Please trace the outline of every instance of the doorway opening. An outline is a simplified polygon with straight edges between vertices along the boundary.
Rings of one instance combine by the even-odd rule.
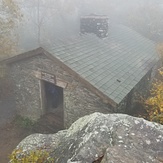
[[[62,129],[64,129],[64,107],[63,100],[64,102],[63,88],[55,85],[55,84],[43,80],[41,81],[42,85],[42,103],[44,110],[44,115],[41,117],[40,122],[40,123],[47,127],[52,129],[56,131],[58,131]]]
[[[56,86],[56,85],[49,82],[44,81],[45,97],[45,106],[46,112],[52,112],[54,113],[55,111],[55,114],[57,110],[63,110],[63,88]]]

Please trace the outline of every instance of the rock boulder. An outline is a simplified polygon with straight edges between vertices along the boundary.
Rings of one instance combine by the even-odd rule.
[[[140,163],[145,162],[152,163],[152,162],[156,163],[163,162],[163,126],[156,123],[150,122],[145,120],[141,118],[137,118],[123,114],[109,114],[95,113],[81,118],[71,125],[70,129],[61,131],[55,134],[46,135],[40,134],[34,134],[29,136],[22,141],[17,147],[17,149],[21,148],[25,152],[31,150],[40,149],[49,151],[51,156],[55,159],[55,163],[91,163],[98,159],[102,157],[101,163]]]

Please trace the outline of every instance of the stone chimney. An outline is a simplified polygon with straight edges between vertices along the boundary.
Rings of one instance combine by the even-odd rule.
[[[102,38],[107,37],[108,33],[108,17],[104,15],[96,15],[92,14],[87,16],[82,16],[80,19],[80,31],[82,34],[89,33],[93,33],[97,35],[98,37]]]

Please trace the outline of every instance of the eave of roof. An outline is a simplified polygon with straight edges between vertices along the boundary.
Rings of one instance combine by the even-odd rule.
[[[53,55],[49,53],[49,52],[45,50],[41,47],[36,49],[17,55],[1,61],[0,62],[9,65],[22,60],[27,59],[31,57],[34,57],[38,55],[43,55],[43,54],[45,55],[52,60],[61,66],[63,69],[71,74],[82,83],[84,84],[86,88],[87,88],[94,93],[100,97],[103,101],[105,103],[112,105],[114,107],[116,107],[117,104],[111,99],[104,94],[90,83],[77,73],[72,69],[65,64],[60,60]]]
[[[42,54],[44,51],[44,49],[40,47],[39,48],[23,53],[19,54],[14,56],[0,61],[2,63],[9,64],[20,61],[21,60],[25,59],[38,55]]]

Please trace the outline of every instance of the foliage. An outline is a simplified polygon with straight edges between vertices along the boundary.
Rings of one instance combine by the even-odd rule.
[[[14,33],[14,29],[18,23],[21,19],[22,16],[21,16],[19,7],[18,6],[14,0],[1,0],[0,5],[0,36],[1,34],[0,41],[0,46],[1,44],[0,53],[0,59],[1,59],[16,52],[17,38],[18,38],[15,32]]]
[[[18,37],[14,31],[18,23],[21,19],[22,16],[20,10],[18,6],[14,0],[1,0],[0,3],[0,47],[0,60],[1,60],[10,56],[16,53],[17,49]],[[7,71],[5,66],[1,64],[0,67],[0,98],[5,98],[7,94],[8,96],[10,93],[11,88],[9,80],[7,79],[7,75],[6,71]]]
[[[145,103],[147,107],[148,116],[149,116],[148,118],[149,120],[157,122],[163,124],[163,71],[161,69],[159,70],[161,77],[161,79],[154,82],[151,90],[151,97],[148,98],[145,102]]]
[[[34,126],[36,122],[33,121],[26,117],[26,118],[19,116],[17,116],[16,119],[16,124],[22,127],[23,128],[28,129],[32,129]]]
[[[10,156],[10,163],[54,163],[54,159],[50,157],[49,153],[47,151],[39,150],[31,151],[27,154],[23,154],[23,151],[19,149],[15,149],[17,150],[14,150]]]

